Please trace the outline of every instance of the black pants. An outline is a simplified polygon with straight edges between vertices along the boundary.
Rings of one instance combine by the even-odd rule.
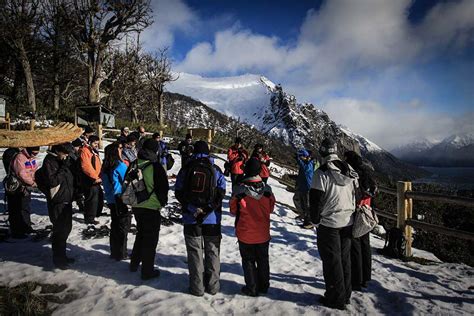
[[[239,248],[242,259],[242,264],[246,286],[251,293],[256,294],[259,292],[266,293],[269,287],[270,272],[269,263],[269,241],[261,244],[247,244],[239,241]]]
[[[92,223],[96,217],[101,215],[104,203],[104,198],[102,189],[100,185],[95,184],[85,188],[84,214],[84,218],[86,223]]]
[[[31,225],[30,212],[31,194],[27,191],[18,190],[17,192],[13,193],[7,193],[7,199],[9,215],[8,219],[10,226],[10,230],[13,237],[29,233],[33,231]]]
[[[317,243],[319,251],[323,264],[323,272],[326,289],[325,295],[326,301],[329,306],[341,307],[350,300],[352,288],[351,285],[351,259],[350,255],[351,251],[352,226],[341,228],[331,228],[321,225],[317,230]]]
[[[70,203],[66,204],[62,203],[58,204],[54,204],[48,201],[48,212],[50,220],[53,226],[52,231],[51,241],[52,243],[53,261],[54,264],[66,264],[66,242],[72,228],[72,204]]]
[[[134,208],[133,211],[137,224],[137,232],[135,241],[132,252],[130,267],[138,267],[141,262],[142,264],[141,274],[144,278],[153,274],[156,249],[158,243],[160,226],[161,224],[161,216],[158,210],[143,209],[139,208]]]
[[[120,199],[116,199],[115,204],[110,204],[109,206],[111,213],[111,220],[110,243],[110,247],[111,257],[117,260],[121,260],[127,257],[128,253],[127,248],[127,236],[130,228],[131,222],[131,215],[127,207]]]
[[[361,285],[366,282],[371,280],[371,272],[372,268],[371,264],[372,256],[370,244],[370,232],[358,238],[353,238],[352,242],[351,251],[351,263],[352,285],[352,289],[360,289]]]

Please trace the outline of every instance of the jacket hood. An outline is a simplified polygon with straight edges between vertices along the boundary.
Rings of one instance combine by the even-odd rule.
[[[158,159],[156,152],[154,152],[148,149],[142,148],[138,153],[138,159],[149,161],[153,163],[159,160]]]
[[[247,196],[251,197],[256,200],[260,200],[263,196],[267,187],[267,185],[261,181],[261,179],[257,174],[257,176],[249,178],[244,179],[242,183],[239,187],[237,194],[242,193],[243,193]]]
[[[358,175],[350,165],[345,162],[340,160],[337,155],[330,155],[324,159],[326,159],[329,175],[333,178],[336,184],[340,186],[345,186],[351,184],[354,180],[358,179]]]

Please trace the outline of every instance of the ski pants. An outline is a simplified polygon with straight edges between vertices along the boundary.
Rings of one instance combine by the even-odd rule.
[[[259,292],[264,293],[268,292],[270,275],[269,258],[269,241],[258,244],[247,244],[239,241],[239,248],[242,259],[242,266],[244,274],[244,277],[247,289],[252,293],[256,294]]]

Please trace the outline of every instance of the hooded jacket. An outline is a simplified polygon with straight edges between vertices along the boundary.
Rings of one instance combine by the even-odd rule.
[[[226,187],[226,180],[221,170],[214,163],[213,159],[206,154],[196,154],[192,156],[190,160],[204,158],[208,159],[215,169],[216,185],[216,189],[215,200],[209,204],[205,210],[206,216],[201,224],[220,224],[222,215],[221,209],[222,207],[222,201],[225,195]],[[187,205],[185,197],[186,193],[184,189],[187,171],[187,167],[183,167],[178,173],[175,186],[175,195],[179,202],[185,207],[185,211],[183,213],[183,223],[186,225],[191,224],[197,224],[196,218],[194,215],[197,209],[196,205],[188,204]]]
[[[342,228],[352,225],[353,221],[353,214],[355,210],[355,194],[358,187],[358,175],[350,165],[340,160],[337,155],[332,154],[325,158],[325,162],[321,167],[317,169],[313,178],[312,187],[310,194],[311,213],[317,213],[311,218],[318,218],[321,225],[332,228]]]
[[[20,179],[23,184],[27,186],[31,186],[35,185],[35,173],[38,167],[35,157],[30,156],[26,149],[24,149],[19,153],[17,154],[12,164],[12,169],[16,176]]]
[[[46,195],[49,202],[56,204],[60,204],[64,203],[67,204],[72,202],[74,195],[74,177],[69,167],[69,160],[60,160],[56,154],[49,151],[43,162],[41,169],[44,169],[44,175],[49,191]]]
[[[127,165],[121,160],[116,167],[112,171],[107,173],[103,171],[101,176],[103,181],[102,182],[104,188],[105,198],[108,204],[115,204],[115,196],[122,194],[122,188],[126,173],[127,169]]]
[[[166,172],[163,167],[159,162],[156,153],[146,149],[141,149],[138,153],[138,167],[142,169],[143,176],[147,190],[150,194],[149,198],[133,208],[141,208],[153,210],[158,210],[167,204],[168,200],[169,183]]]
[[[235,228],[238,240],[247,244],[257,244],[264,243],[270,240],[270,214],[274,211],[275,199],[270,186],[262,182],[259,175],[254,177],[244,179],[236,188],[233,196],[230,201],[230,212],[236,216]]]
[[[313,159],[309,160],[310,161],[305,161],[299,156],[297,156],[297,162],[299,169],[297,178],[296,183],[296,187],[297,191],[302,192],[308,192],[311,188],[312,181],[314,173],[315,164]]]
[[[234,145],[228,149],[228,161],[230,162],[231,166],[231,174],[235,174],[239,175],[244,173],[243,168],[243,166],[249,157],[248,153],[245,149],[241,148],[241,150]]]

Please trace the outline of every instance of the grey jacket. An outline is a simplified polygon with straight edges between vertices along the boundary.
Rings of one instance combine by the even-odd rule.
[[[324,192],[320,202],[321,207],[320,214],[320,224],[327,227],[338,228],[349,226],[353,224],[353,214],[355,210],[356,203],[355,198],[355,193],[358,186],[358,176],[351,166],[339,159],[337,155],[331,155],[325,158],[325,163],[319,168],[315,172],[312,183],[312,189]]]

